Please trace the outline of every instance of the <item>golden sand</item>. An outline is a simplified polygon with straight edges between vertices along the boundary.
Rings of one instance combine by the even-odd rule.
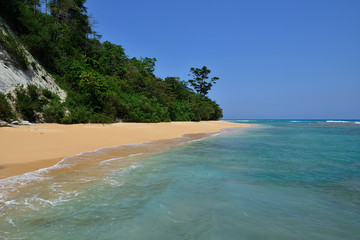
[[[206,133],[219,132],[221,129],[239,127],[247,127],[250,125],[221,121],[208,121],[204,122],[180,122],[158,123],[127,123],[105,124],[81,124],[71,125],[49,124],[42,124],[27,126],[22,126],[15,128],[0,128],[0,179],[36,170],[41,168],[50,167],[66,157],[73,156],[80,153],[93,151],[105,147],[110,147],[131,144],[137,144],[165,139],[171,139],[179,137],[185,134]]]

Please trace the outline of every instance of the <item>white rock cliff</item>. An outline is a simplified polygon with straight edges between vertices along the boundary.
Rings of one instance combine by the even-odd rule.
[[[31,65],[28,70],[22,70],[17,67],[11,55],[0,45],[0,92],[5,94],[11,92],[18,86],[36,85],[36,86],[47,89],[56,94],[64,101],[66,97],[66,92],[61,89],[55,82],[54,78],[35,60],[29,52],[24,49],[27,56],[28,61]],[[8,31],[14,38],[14,36],[10,29],[4,22],[0,17],[1,24],[0,25],[0,34],[7,34]],[[3,28],[6,27],[7,31]]]

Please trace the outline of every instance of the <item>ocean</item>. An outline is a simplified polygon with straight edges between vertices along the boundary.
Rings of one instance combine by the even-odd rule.
[[[231,240],[235,239],[274,240],[290,239],[313,240],[347,240],[359,239],[360,233],[360,121],[310,120],[228,120],[253,124],[250,128],[225,130],[221,134],[188,136],[173,140],[100,150],[93,153],[85,153],[65,160],[53,167],[16,177],[0,180],[0,239],[154,239],[159,240],[178,239]]]

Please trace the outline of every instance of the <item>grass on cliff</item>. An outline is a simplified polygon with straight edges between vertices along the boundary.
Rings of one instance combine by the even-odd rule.
[[[10,55],[14,62],[15,62],[16,66],[23,70],[28,70],[29,62],[26,53],[19,43],[10,33],[7,29],[5,25],[0,23],[2,27],[3,31],[0,28],[0,47],[2,46]]]

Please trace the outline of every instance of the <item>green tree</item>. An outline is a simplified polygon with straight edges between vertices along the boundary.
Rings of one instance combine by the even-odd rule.
[[[6,98],[6,96],[4,94],[0,93],[0,120],[4,120],[9,121],[15,117],[11,106]]]
[[[156,58],[147,58],[149,57],[142,58],[142,56],[140,60],[142,64],[142,67],[151,74],[154,72],[155,68],[155,64],[157,60]]]
[[[220,79],[218,77],[214,77],[209,80],[211,81],[208,81],[211,70],[210,70],[206,68],[208,67],[204,66],[200,69],[201,68],[191,68],[190,71],[194,79],[190,79],[189,82],[194,88],[198,94],[203,95],[201,96],[206,96],[211,88],[216,82],[216,81]]]

